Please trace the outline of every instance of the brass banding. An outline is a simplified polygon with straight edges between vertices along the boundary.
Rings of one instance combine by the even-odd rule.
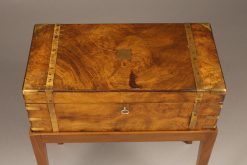
[[[201,25],[208,29],[210,31],[212,31],[211,25],[208,23],[202,23]]]
[[[219,120],[219,116],[206,116],[206,119],[209,120]]]
[[[218,127],[215,125],[211,126],[205,126],[202,128],[207,129],[216,129]]]
[[[193,33],[191,28],[191,24],[185,24],[185,28],[188,45],[191,61],[193,71],[194,75],[195,82],[197,91],[197,95],[195,100],[194,105],[191,116],[189,127],[190,129],[194,129],[196,127],[198,116],[198,110],[199,112],[201,102],[203,95],[202,90],[203,92],[202,83],[202,78],[201,78],[199,69],[197,61],[198,55],[197,57],[197,52],[194,40]]]
[[[40,121],[44,119],[41,118],[29,118],[29,121]]]
[[[23,95],[28,94],[29,94],[32,93],[30,94],[41,92],[40,90],[26,90],[26,89],[22,91],[23,93]]]
[[[44,131],[46,129],[44,128],[31,128],[32,131]]]
[[[56,24],[54,26],[54,31],[52,43],[51,53],[50,57],[48,73],[47,76],[46,87],[45,94],[46,92],[46,97],[48,108],[50,115],[53,131],[54,132],[58,132],[59,130],[57,120],[53,98],[53,88],[55,72],[56,62],[58,49],[58,45],[60,33],[60,25]]]
[[[200,108],[201,103],[203,95],[203,93],[199,92],[198,92],[195,100],[191,116],[189,127],[190,129],[194,129],[196,126],[198,118],[198,112]]]
[[[201,91],[203,90],[202,87],[202,79],[200,75],[199,69],[197,61],[198,55],[197,57],[197,52],[195,44],[193,35],[192,31],[191,26],[190,24],[185,24],[185,29],[187,38],[188,46],[190,54],[192,66],[193,71],[196,85],[197,91]]]
[[[40,107],[36,106],[26,106],[27,111],[37,111],[41,110]]]

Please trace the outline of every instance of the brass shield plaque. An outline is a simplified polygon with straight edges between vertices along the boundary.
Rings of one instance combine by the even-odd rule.
[[[117,51],[117,57],[122,60],[127,60],[131,58],[131,49],[120,49],[118,50]]]

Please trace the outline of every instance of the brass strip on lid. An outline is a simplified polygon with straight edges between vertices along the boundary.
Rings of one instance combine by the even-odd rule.
[[[208,23],[202,23],[201,25],[208,29],[210,31],[212,31],[211,25]]]
[[[53,86],[55,73],[56,59],[57,59],[58,45],[60,33],[60,25],[56,24],[54,26],[54,32],[53,36],[51,52],[49,66],[47,78],[46,85],[46,89],[45,93],[46,93],[47,104],[50,115],[53,132],[58,132],[59,130],[57,119],[56,115],[54,102],[53,99]]]
[[[185,24],[185,29],[187,38],[188,46],[190,53],[191,60],[192,66],[193,71],[196,85],[197,90],[200,91],[202,90],[202,79],[200,75],[199,69],[197,61],[198,56],[197,55],[197,51],[195,45],[194,39],[192,31],[191,26],[190,24]]]
[[[53,36],[51,52],[50,59],[48,74],[46,84],[46,89],[51,89],[53,88],[53,84],[55,72],[56,60],[57,58],[58,44],[60,32],[60,25],[56,25],[58,24],[54,25],[54,32]]]

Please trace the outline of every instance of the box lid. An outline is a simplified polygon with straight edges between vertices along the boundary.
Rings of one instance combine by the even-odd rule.
[[[209,24],[54,24],[41,24],[35,25],[23,90],[33,90],[44,91],[48,89],[55,91],[102,91],[106,92],[111,91],[162,91],[166,92],[173,91],[214,91],[225,92],[226,89],[210,26]]]

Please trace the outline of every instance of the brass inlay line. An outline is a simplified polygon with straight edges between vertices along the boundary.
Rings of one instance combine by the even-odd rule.
[[[191,60],[192,66],[193,71],[196,85],[196,87],[198,91],[202,91],[202,80],[200,74],[198,65],[197,61],[197,57],[198,58],[196,49],[193,35],[192,31],[191,26],[190,24],[185,24],[186,35],[187,37],[188,46],[190,53]]]
[[[217,122],[219,119],[219,115],[215,116],[206,116],[206,120],[215,120],[215,124],[210,126],[205,126],[202,128],[207,129],[213,129],[217,128]]]
[[[37,107],[33,106],[34,107],[26,105],[27,112],[28,111],[37,111],[41,110],[41,108],[36,106]]]
[[[44,119],[41,118],[29,118],[29,121],[40,121]]]
[[[50,90],[46,90],[46,92],[47,104],[50,115],[52,127],[53,128],[53,132],[58,132],[59,130],[57,119],[56,115],[54,102],[53,99],[53,92]]]
[[[26,90],[26,89],[22,91],[23,93],[23,95],[28,94],[32,94],[40,92],[40,90]]]
[[[219,116],[206,116],[206,119],[209,120],[219,120]]]
[[[31,128],[32,131],[44,131],[46,129],[44,128]]]
[[[208,23],[202,23],[201,25],[208,29],[210,31],[212,31],[211,25]]]
[[[46,84],[46,89],[52,89],[53,87],[53,82],[55,74],[55,69],[57,56],[58,46],[60,31],[60,25],[55,25],[54,28],[54,32],[53,36],[51,52],[50,59],[48,74]]]
[[[197,94],[192,112],[189,127],[190,129],[194,129],[196,127],[198,116],[198,112],[200,108],[201,101],[202,99],[203,93],[201,93],[203,90],[202,83],[203,85],[202,79],[200,75],[199,67],[197,61],[198,55],[197,57],[197,52],[194,40],[192,29],[190,24],[184,24],[185,28],[188,45],[189,50],[190,54],[191,62],[194,76],[197,92]]]
[[[216,129],[217,127],[217,125],[212,125],[214,126],[205,126],[202,128],[207,129]]]
[[[36,24],[34,30],[34,32],[36,32],[40,30],[49,24]]]
[[[197,93],[197,97],[196,97],[192,112],[189,126],[190,129],[194,129],[197,123],[198,115],[198,113],[200,106],[203,95],[203,93]]]
[[[53,98],[53,88],[55,72],[56,60],[57,59],[58,45],[60,33],[60,25],[56,24],[54,26],[54,32],[53,36],[51,52],[49,66],[47,78],[46,84],[46,88],[45,92],[46,94],[47,104],[50,115],[53,132],[58,132],[59,130],[57,120]]]

